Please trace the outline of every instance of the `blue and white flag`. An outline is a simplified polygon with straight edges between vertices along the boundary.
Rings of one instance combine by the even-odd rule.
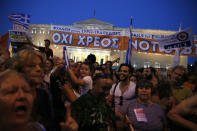
[[[130,34],[129,43],[128,41],[128,46],[127,53],[125,61],[126,64],[130,64],[131,65],[132,51],[132,30],[131,32],[132,28],[132,18],[131,16],[130,29],[129,27]]]
[[[24,26],[26,28],[28,28],[28,26],[30,22],[30,15],[26,14],[12,14],[8,16],[8,19],[14,24],[18,24]]]
[[[64,46],[63,49],[63,54],[64,62],[65,62],[64,66],[66,69],[69,68],[69,63],[68,54],[66,46]]]

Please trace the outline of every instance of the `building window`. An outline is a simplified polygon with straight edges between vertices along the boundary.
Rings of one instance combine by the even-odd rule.
[[[38,43],[38,46],[42,46],[42,42],[40,40]]]
[[[155,63],[155,68],[160,68],[160,63],[156,62]]]
[[[144,68],[149,68],[150,66],[150,62],[144,62]]]
[[[58,45],[54,44],[54,48],[58,48],[57,49],[59,48]]]
[[[32,34],[36,34],[36,28],[33,28],[32,30]]]
[[[73,62],[78,62],[79,60],[79,56],[75,55],[73,60],[75,61]]]
[[[45,29],[41,28],[40,30],[40,34],[44,34],[45,33]]]
[[[70,59],[72,59],[72,53],[69,53]]]
[[[170,68],[171,66],[171,64],[166,64],[166,69]]]
[[[134,68],[137,68],[137,64],[135,62],[133,65]]]
[[[194,41],[196,41],[197,40],[197,36],[194,36]]]
[[[87,29],[93,29],[91,30],[100,29],[98,27],[94,26],[88,26]]]

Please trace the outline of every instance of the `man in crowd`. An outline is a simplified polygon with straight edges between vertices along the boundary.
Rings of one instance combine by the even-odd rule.
[[[193,131],[197,129],[197,114],[195,113],[197,109],[197,95],[195,95],[183,101],[179,104],[173,108],[172,109],[168,114],[168,117],[175,123],[177,124],[175,125],[179,125],[181,131],[182,130],[188,130],[188,129]],[[174,128],[174,130],[179,130],[178,128]]]
[[[190,88],[188,88],[183,84],[185,80],[184,79],[186,78],[184,78],[186,74],[185,68],[182,66],[176,66],[172,69],[172,73],[170,82],[172,86],[172,93],[175,98],[177,101],[177,103],[179,103],[185,99],[191,96],[192,96],[192,92]]]
[[[133,72],[134,68],[127,64],[121,64],[118,71],[118,76],[119,82],[113,85],[110,91],[110,95],[113,103],[111,104],[113,105],[116,112],[122,112],[127,108],[125,108],[132,98],[133,99],[135,96],[135,90],[136,84],[130,81],[130,77]]]
[[[46,54],[47,59],[50,58],[54,57],[53,56],[53,51],[50,47],[49,49],[50,45],[50,40],[48,39],[43,40],[45,41],[45,47],[41,47],[34,45],[32,46],[36,48],[41,52]]]
[[[72,115],[79,125],[79,131],[82,130],[100,130],[107,131],[109,126],[111,125],[111,121],[116,117],[113,117],[114,114],[110,107],[107,104],[105,98],[109,93],[109,91],[112,85],[112,80],[108,78],[106,78],[102,75],[96,75],[93,79],[93,85],[94,87],[84,95],[79,98],[71,105],[72,109]]]

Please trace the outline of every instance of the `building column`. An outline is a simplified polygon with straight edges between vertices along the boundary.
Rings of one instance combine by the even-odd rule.
[[[124,50],[121,50],[120,53],[120,59],[119,64],[124,63],[125,62],[125,58],[126,56]]]

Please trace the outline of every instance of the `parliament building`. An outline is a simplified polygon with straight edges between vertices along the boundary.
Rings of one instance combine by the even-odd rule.
[[[177,32],[175,31],[156,30],[148,29],[137,29],[133,28],[132,31],[132,36],[133,48],[136,48],[132,52],[132,66],[135,68],[148,67],[163,68],[167,69],[172,66],[174,57],[174,53],[157,53],[158,49],[156,49],[155,41],[151,39],[154,37],[159,37],[165,35],[169,35]],[[75,62],[80,61],[84,61],[90,53],[96,55],[96,61],[100,63],[100,64],[104,63],[109,60],[113,61],[115,59],[120,57],[119,63],[116,63],[115,66],[120,66],[118,65],[124,62],[126,55],[126,48],[121,48],[123,49],[117,48],[93,48],[90,46],[74,46],[67,44],[68,57],[74,60]],[[74,22],[73,25],[55,25],[55,26],[59,27],[63,27],[77,29],[82,29],[85,31],[97,30],[102,31],[105,33],[108,31],[114,31],[116,36],[118,32],[126,32],[125,35],[129,37],[129,28],[124,28],[114,27],[114,25],[103,21],[93,18],[84,21]],[[51,31],[53,25],[47,24],[29,24],[29,32],[31,32],[32,39],[33,43],[39,46],[44,46],[44,40],[49,39],[52,41],[52,29]],[[50,48],[52,48],[55,56],[59,57],[63,57],[63,44],[54,44],[56,42],[51,42]],[[187,55],[182,55],[180,59],[180,65],[187,66]],[[128,47],[128,42],[124,43],[124,47]],[[63,37],[72,37],[71,35],[69,36],[64,35]],[[106,39],[106,41],[102,40],[105,42],[110,40]],[[149,51],[150,49],[151,47],[151,51]]]

